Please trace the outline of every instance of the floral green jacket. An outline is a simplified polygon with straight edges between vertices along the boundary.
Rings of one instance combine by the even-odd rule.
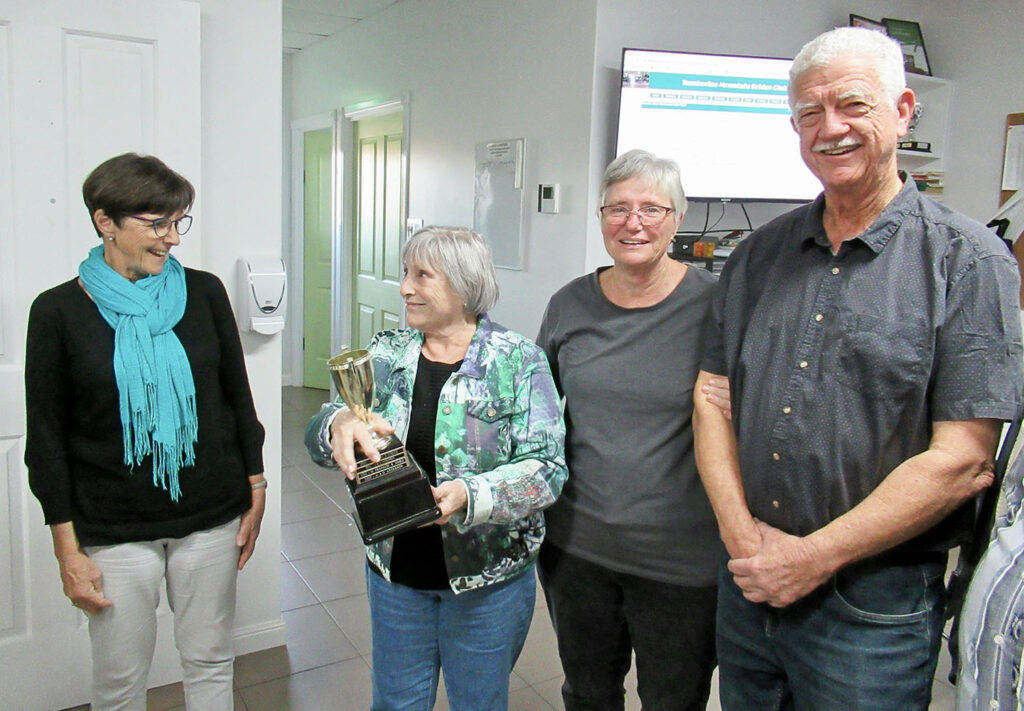
[[[534,564],[545,532],[543,509],[551,505],[560,493],[568,474],[564,456],[564,429],[559,400],[544,352],[528,339],[493,322],[483,314],[460,369],[450,377],[440,392],[435,437],[435,457],[438,482],[456,479],[466,482],[469,502],[463,519],[442,526],[442,537],[451,589],[459,593],[510,579]],[[371,341],[376,387],[375,410],[394,426],[397,435],[404,441],[408,429],[412,395],[423,335],[415,329],[381,331]],[[308,424],[304,440],[314,462],[325,467],[335,467],[328,438],[328,429],[334,413],[345,405],[327,402]],[[393,537],[367,547],[367,556],[389,580]]]

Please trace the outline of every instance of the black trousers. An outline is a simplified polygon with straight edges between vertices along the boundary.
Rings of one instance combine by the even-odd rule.
[[[679,586],[616,572],[572,555],[546,542],[541,548],[538,569],[556,635],[565,678],[562,693],[566,711],[621,711],[624,707],[624,678],[630,668],[632,653],[636,654],[638,692],[645,711],[704,711],[708,699],[712,673],[716,664],[715,635],[716,586],[700,587]]]

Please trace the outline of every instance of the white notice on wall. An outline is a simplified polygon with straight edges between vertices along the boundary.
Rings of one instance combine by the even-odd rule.
[[[1024,185],[1024,125],[1008,126],[1006,142],[1006,151],[1004,157],[1002,184],[1001,189],[1010,191],[1020,190]]]
[[[521,230],[523,207],[523,160],[524,138],[477,143],[475,152],[476,164],[475,172],[474,228],[486,238],[491,247],[496,266],[513,269],[522,269]]]

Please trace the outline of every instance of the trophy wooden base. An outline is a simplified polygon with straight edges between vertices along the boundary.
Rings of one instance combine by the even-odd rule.
[[[363,540],[367,545],[437,520],[441,515],[432,495],[429,482],[419,466],[397,438],[391,434],[388,445],[380,449],[381,459],[376,463],[362,457],[357,460],[357,480],[346,479],[355,507],[355,522]]]
[[[913,140],[904,140],[897,143],[897,148],[901,150],[905,150],[921,152],[931,152],[931,143],[929,142]]]

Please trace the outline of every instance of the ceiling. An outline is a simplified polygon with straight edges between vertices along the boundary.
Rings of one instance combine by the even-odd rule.
[[[395,4],[398,0],[283,0],[283,43],[284,51],[290,53],[299,51],[313,43],[340,31]]]

